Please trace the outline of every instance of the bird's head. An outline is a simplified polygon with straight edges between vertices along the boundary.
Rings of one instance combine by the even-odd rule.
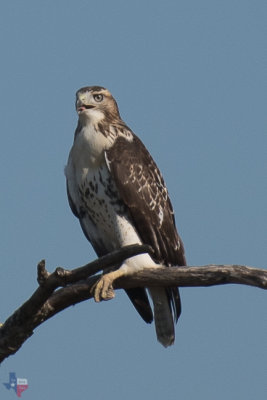
[[[79,120],[86,122],[86,120],[93,122],[99,122],[104,119],[113,120],[121,119],[116,101],[108,90],[102,87],[96,86],[92,86],[90,87],[85,87],[78,90],[76,94],[76,110],[79,116]]]

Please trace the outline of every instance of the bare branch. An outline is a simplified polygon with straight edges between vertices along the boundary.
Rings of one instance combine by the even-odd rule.
[[[139,254],[152,251],[149,246],[132,245],[109,254],[81,267],[71,270],[58,268],[51,274],[46,271],[44,259],[38,265],[38,278],[39,286],[32,296],[0,326],[0,362],[17,351],[26,340],[32,335],[35,328],[54,315],[70,306],[93,297],[90,291],[101,275],[93,276],[96,272],[119,265],[127,258]],[[138,287],[159,286],[207,286],[234,283],[255,286],[267,290],[267,270],[238,265],[207,265],[199,267],[177,267],[167,268],[163,266],[156,268],[147,268],[130,276],[119,278],[114,284],[115,289]]]
[[[59,267],[51,274],[46,271],[45,266],[45,261],[43,260],[37,265],[38,275],[37,281],[40,285],[30,298],[6,320],[4,324],[0,325],[0,363],[8,356],[15,353],[21,346],[33,333],[33,329],[55,314],[71,305],[91,297],[89,290],[91,286],[87,290],[86,296],[81,284],[77,286],[67,286],[60,291],[54,291],[59,287],[67,285],[73,282],[77,282],[111,266],[121,264],[125,259],[141,253],[152,252],[150,246],[144,245],[130,245],[113,252],[81,267],[71,270],[64,269]],[[76,300],[71,304],[71,296]],[[92,280],[94,284],[99,277]],[[60,298],[59,302],[55,301]],[[56,299],[52,296],[56,295]],[[80,295],[80,300],[77,299]],[[53,307],[53,300],[55,304]]]
[[[263,289],[267,289],[267,270],[254,268],[240,265],[203,265],[205,266],[189,267],[170,267],[166,272],[166,267],[163,266],[158,268],[145,269],[130,277],[125,277],[121,278],[116,281],[116,288],[144,287],[151,286],[178,286],[182,287],[209,286],[225,284],[240,284],[254,286]]]

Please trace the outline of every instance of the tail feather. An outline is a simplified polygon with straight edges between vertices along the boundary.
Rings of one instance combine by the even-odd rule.
[[[170,301],[167,294],[166,289],[162,288],[154,287],[156,288],[149,288],[149,292],[151,296],[154,308],[154,316],[156,332],[158,341],[165,347],[167,347],[173,344],[175,339],[175,333],[174,322],[171,307]]]
[[[144,288],[130,288],[132,289],[127,289],[126,292],[130,299],[132,303],[140,315],[144,320],[145,322],[150,323],[153,321],[153,314],[151,309],[146,291]]]

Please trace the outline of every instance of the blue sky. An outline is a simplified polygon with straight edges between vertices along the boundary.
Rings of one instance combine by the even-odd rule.
[[[153,155],[165,177],[176,214],[177,225],[184,242],[189,265],[236,263],[266,268],[267,252],[267,212],[266,57],[266,1],[227,0],[139,1],[20,1],[3,2],[0,15],[1,85],[0,95],[2,140],[0,149],[1,209],[0,218],[1,248],[0,321],[4,321],[36,288],[36,263],[44,257],[51,272],[57,265],[72,268],[94,259],[95,255],[68,206],[65,191],[64,169],[77,121],[74,105],[76,89],[88,85],[101,85],[109,88],[118,102],[123,119],[140,137]],[[142,322],[123,292],[118,292],[114,301],[96,304],[92,301],[75,306],[40,326],[17,354],[6,360],[0,368],[0,382],[6,382],[10,371],[15,371],[18,377],[29,378],[29,389],[21,395],[25,400],[55,398],[107,398],[188,400],[265,399],[267,390],[267,339],[266,292],[256,288],[232,285],[223,287],[181,289],[183,312],[177,327],[175,346],[166,350],[157,343],[153,327]],[[15,398],[0,384],[0,399]]]

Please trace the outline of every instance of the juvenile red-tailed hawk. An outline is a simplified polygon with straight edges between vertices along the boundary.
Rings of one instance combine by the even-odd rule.
[[[149,244],[154,250],[153,260],[148,254],[139,255],[128,259],[115,271],[103,275],[95,289],[94,296],[96,301],[109,299],[112,282],[117,278],[148,267],[155,267],[160,263],[168,267],[186,265],[183,244],[176,230],[173,210],[163,178],[153,159],[141,141],[121,119],[116,101],[107,89],[97,86],[81,88],[76,95],[76,109],[79,117],[74,139],[66,168],[67,190],[70,207],[80,222],[83,232],[94,248],[99,257],[129,244]],[[181,306],[178,288],[174,287],[167,288],[153,287],[148,288],[153,304],[153,314],[150,306],[146,290],[142,288],[127,289],[127,294],[140,315],[146,322],[151,323],[154,315],[157,338],[165,347],[173,344],[175,336],[174,325],[181,312]]]

